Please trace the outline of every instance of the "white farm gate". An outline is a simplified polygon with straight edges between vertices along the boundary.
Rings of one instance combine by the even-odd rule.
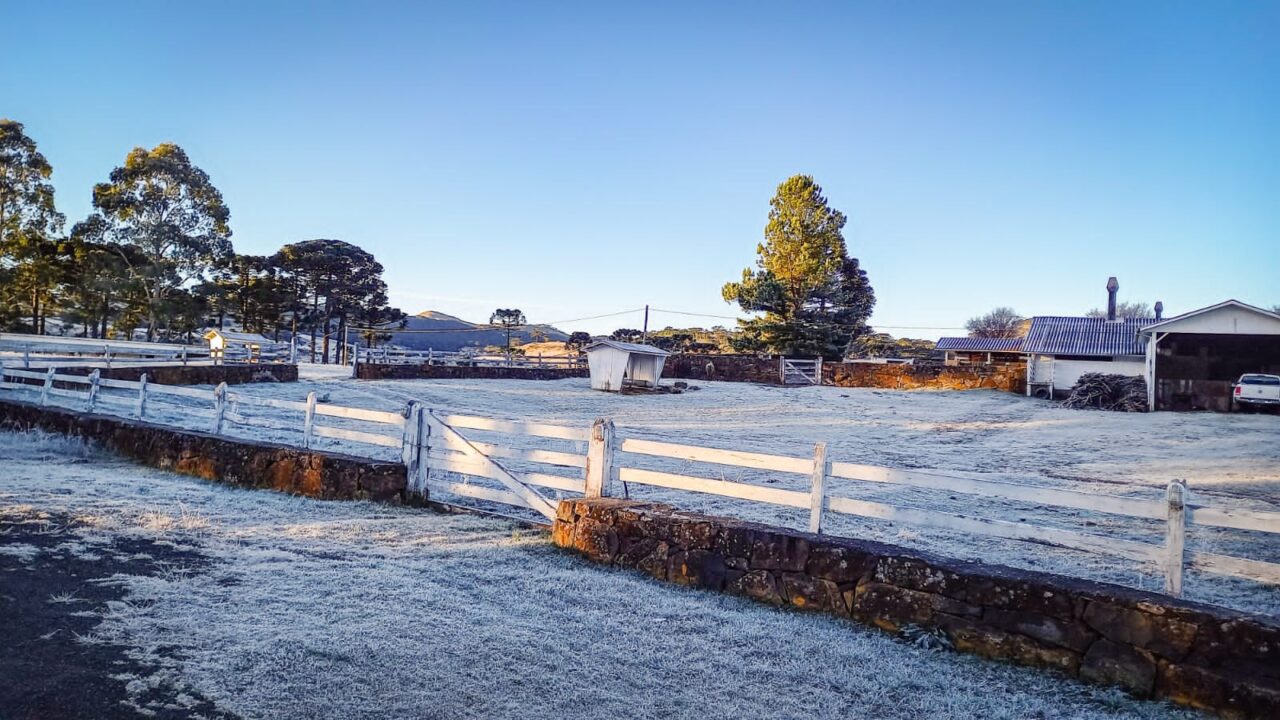
[[[780,362],[780,375],[783,385],[820,385],[822,374],[822,358],[811,359],[791,358],[781,357]]]

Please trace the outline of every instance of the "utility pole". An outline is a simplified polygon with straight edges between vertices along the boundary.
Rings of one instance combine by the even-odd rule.
[[[642,342],[647,344],[647,333],[649,318],[649,306],[650,305],[646,304],[644,310],[644,316],[642,334]]]

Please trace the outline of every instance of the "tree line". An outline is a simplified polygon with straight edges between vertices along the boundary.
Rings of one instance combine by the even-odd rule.
[[[244,330],[276,338],[309,336],[312,359],[341,359],[346,343],[330,341],[359,335],[371,344],[378,332],[351,328],[385,327],[404,322],[404,313],[389,305],[382,267],[370,253],[342,240],[318,239],[285,244],[273,255],[238,254],[231,243],[230,212],[220,191],[178,144],[164,143],[150,149],[134,148],[106,180],[93,186],[91,214],[67,230],[65,217],[55,207],[51,165],[19,122],[0,118],[0,330],[45,334],[52,318],[71,334],[94,338],[131,337],[143,330],[147,340],[192,340],[194,331],[213,325],[223,329],[229,321]]]

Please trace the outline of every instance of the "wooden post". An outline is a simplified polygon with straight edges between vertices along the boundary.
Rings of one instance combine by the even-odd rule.
[[[89,385],[87,401],[87,408],[88,412],[93,412],[96,407],[97,398],[99,390],[100,374],[100,370],[94,369],[89,376]]]
[[[187,365],[187,350],[184,346],[181,351],[181,358],[183,366]]]
[[[809,527],[809,532],[817,534],[821,533],[822,524],[825,507],[825,483],[828,469],[827,452],[826,442],[820,442],[815,445],[814,462],[811,480],[811,501]]]
[[[57,368],[51,367],[47,369],[40,396],[40,405],[43,406],[47,405],[50,392],[53,386],[54,377]]]
[[[290,338],[290,349],[289,360],[290,364],[297,364],[297,349],[296,336]]]
[[[111,355],[110,346],[104,344],[104,356],[105,366],[110,369],[111,366]]]
[[[1186,511],[1186,487],[1184,481],[1174,480],[1167,486],[1168,518],[1166,531],[1165,592],[1176,597],[1181,596],[1184,558]]]
[[[306,401],[306,407],[304,419],[303,438],[303,447],[310,450],[312,444],[315,410],[317,400],[316,393],[313,391],[308,394]]]
[[[23,369],[28,370],[30,369],[30,345],[23,345]]]
[[[593,425],[588,448],[584,495],[589,498],[607,496],[611,493],[609,486],[613,472],[615,445],[615,429],[612,421],[605,418],[598,418]]]
[[[225,382],[221,382],[214,390],[214,405],[215,417],[213,429],[213,434],[221,434],[223,430],[226,408],[226,398],[227,386]]]
[[[148,377],[144,371],[139,378],[139,388],[136,411],[138,419],[141,420],[145,418],[147,405]]]
[[[402,449],[402,458],[406,467],[407,490],[410,495],[426,498],[427,494],[427,482],[429,475],[428,463],[430,443],[430,426],[426,420],[426,409],[418,401],[410,401],[407,410]]]

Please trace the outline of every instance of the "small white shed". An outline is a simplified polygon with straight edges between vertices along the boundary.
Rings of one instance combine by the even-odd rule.
[[[585,348],[588,359],[592,389],[608,391],[621,391],[624,385],[653,388],[657,387],[666,359],[670,353],[654,346],[608,340],[600,340]]]
[[[203,337],[209,343],[210,355],[214,360],[235,359],[243,359],[252,362],[257,362],[262,358],[264,349],[275,348],[281,345],[270,340],[261,334],[236,332],[213,329],[205,333]]]

